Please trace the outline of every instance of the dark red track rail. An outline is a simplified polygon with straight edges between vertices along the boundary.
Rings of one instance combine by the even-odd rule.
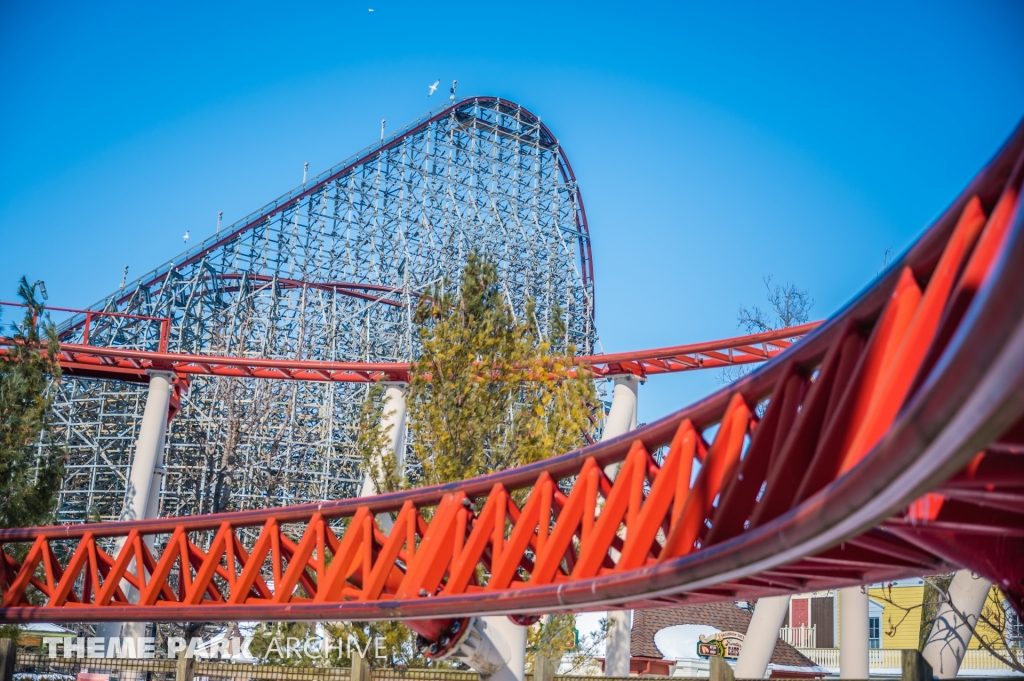
[[[903,258],[837,315],[760,369],[702,401],[617,439],[521,468],[456,483],[360,499],[196,517],[1,531],[0,618],[9,621],[72,621],[405,620],[433,641],[445,637],[456,618],[472,614],[523,614],[621,607],[641,608],[755,597],[870,583],[963,566],[994,580],[1020,613],[1024,604],[1024,254],[1024,221],[1018,203],[1024,157],[1024,129],[1019,128],[1001,152]],[[131,602],[122,589],[123,580],[140,590],[138,602]],[[116,536],[126,538],[119,555],[110,549]],[[604,470],[613,461],[621,464],[613,480]],[[379,522],[386,513],[394,527],[385,534]]]
[[[58,360],[65,375],[142,382],[148,381],[147,369],[171,370],[181,376],[198,375],[329,382],[409,381],[409,363],[330,362],[313,360],[268,359],[171,353],[65,343],[61,345]],[[722,340],[665,348],[613,354],[576,357],[571,360],[599,377],[629,374],[644,376],[763,362],[779,354],[817,326],[820,321],[794,327]],[[2,346],[12,344],[10,339],[0,338],[0,357],[5,351]],[[161,328],[161,339],[166,339],[166,328]],[[166,327],[170,321],[157,319]]]

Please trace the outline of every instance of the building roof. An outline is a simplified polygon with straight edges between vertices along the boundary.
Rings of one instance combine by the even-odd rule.
[[[731,602],[725,602],[670,608],[634,611],[631,635],[631,656],[662,659],[664,655],[659,651],[654,642],[654,636],[658,631],[667,627],[684,624],[707,625],[723,631],[746,632],[751,618],[750,613]],[[813,667],[814,663],[793,647],[779,639],[776,643],[770,662],[776,665],[784,665],[788,667]]]

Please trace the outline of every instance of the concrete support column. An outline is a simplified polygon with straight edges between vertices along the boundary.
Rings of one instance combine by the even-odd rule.
[[[930,665],[933,672],[939,679],[948,679],[956,677],[992,585],[991,582],[964,569],[957,572],[948,588],[948,598],[939,605],[933,625],[923,651],[924,660]]]
[[[610,677],[628,677],[630,672],[632,610],[617,610],[607,612],[608,628],[608,635],[606,641],[606,654],[604,675]]]
[[[783,623],[789,607],[790,595],[759,598],[752,615],[735,669],[736,678],[763,678],[766,671]]]
[[[840,646],[839,658],[841,679],[867,679],[869,674],[869,649],[868,596],[865,587],[856,586],[840,589]]]
[[[601,438],[601,442],[626,434],[637,427],[638,388],[643,381],[640,377],[630,374],[625,374],[613,377],[612,402],[605,420],[605,424]]]
[[[637,427],[638,388],[642,381],[640,377],[630,374],[613,377],[612,403],[606,419],[601,441],[605,441],[626,434]],[[629,677],[631,652],[631,634],[632,612],[628,610],[607,611],[608,635],[606,639],[605,676],[614,677]],[[604,472],[613,480],[617,474],[619,463],[607,465]]]
[[[400,469],[404,465],[406,426],[406,383],[385,383],[385,392],[383,400],[383,413],[380,429],[387,434],[387,446],[381,452],[375,463],[379,466],[387,453],[394,453],[397,465]],[[360,495],[362,497],[378,495],[379,491],[371,476],[367,474],[364,479]]]
[[[493,681],[525,681],[525,660],[527,628],[514,623],[506,616],[485,616],[473,618],[466,630],[465,639],[451,652],[451,658],[467,665],[479,673],[482,679]]]
[[[133,456],[128,486],[123,509],[119,520],[134,520],[155,517],[158,509],[159,484],[163,473],[162,468],[168,414],[174,373],[166,371],[149,371],[150,381],[143,417]],[[152,509],[154,516],[146,515]]]
[[[505,665],[496,670],[490,677],[491,681],[525,681],[525,670],[527,635],[527,628],[513,622],[506,616],[496,616],[492,617],[484,617],[487,628],[494,632],[493,636],[503,641],[507,649],[507,656]]]
[[[123,508],[119,520],[133,520],[158,517],[160,488],[163,474],[163,452],[165,444],[168,414],[174,377],[173,372],[152,370],[149,373],[150,381],[143,416],[133,456]],[[144,636],[148,624],[141,622],[109,622],[97,626],[97,635],[105,638],[118,637],[130,637],[139,638]],[[129,599],[134,602],[138,599],[138,591],[123,580],[121,585]],[[122,537],[117,544],[113,555],[119,554],[124,541]],[[140,565],[134,569],[142,569]]]
[[[387,442],[377,456],[374,465],[379,468],[388,452],[394,454],[398,473],[404,469],[406,426],[406,383],[392,382],[385,384],[385,393],[383,398],[382,417],[380,428],[387,435]],[[368,470],[364,476],[360,497],[374,496],[380,493]],[[378,515],[378,521],[386,535],[391,532],[393,521],[389,514]]]
[[[164,463],[163,448],[163,442],[161,442],[161,447],[155,459],[153,473],[144,517],[148,519],[158,518],[160,516],[159,509],[161,488],[166,469]],[[147,537],[147,543],[152,543],[153,537]]]

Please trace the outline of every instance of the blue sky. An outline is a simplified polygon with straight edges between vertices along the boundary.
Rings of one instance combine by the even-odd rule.
[[[394,130],[441,102],[425,97],[429,82],[459,80],[459,94],[491,94],[515,100],[540,115],[562,142],[576,171],[587,208],[595,258],[599,333],[607,352],[734,336],[739,305],[764,302],[763,275],[794,282],[812,293],[816,318],[833,313],[878,273],[886,247],[901,251],[950,202],[1014,128],[1024,113],[1024,4],[1018,2],[922,3],[487,3],[444,5],[383,0],[323,3],[33,3],[4,1],[0,12],[0,299],[11,299],[19,276],[46,280],[51,304],[78,307],[92,303],[117,286],[126,263],[136,275],[180,251],[186,228],[198,239],[214,231],[218,210],[228,223],[300,183],[304,161],[315,174],[376,139],[381,117]],[[655,378],[641,390],[641,421],[662,415],[717,387],[711,374]]]

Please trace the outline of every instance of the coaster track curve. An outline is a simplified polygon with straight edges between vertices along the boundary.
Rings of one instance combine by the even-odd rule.
[[[686,408],[620,437],[519,468],[449,484],[357,499],[188,517],[0,531],[0,621],[404,620],[430,641],[454,638],[468,616],[658,607],[836,588],[967,567],[997,584],[1019,613],[1024,607],[1024,220],[1018,200],[1024,168],[1024,127],[1019,127],[1001,151],[907,252],[852,302],[792,347],[735,383]],[[126,598],[125,582],[140,592],[137,603]],[[116,554],[109,547],[121,536],[125,548]]]

